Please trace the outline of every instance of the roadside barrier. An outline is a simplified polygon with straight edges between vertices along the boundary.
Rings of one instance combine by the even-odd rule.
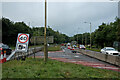
[[[0,48],[1,52],[1,58],[0,63],[4,63],[4,60],[3,55],[2,48]]]
[[[76,50],[79,52],[85,55],[95,58],[99,60],[104,61],[109,63],[120,67],[120,56],[116,56],[105,54],[98,52],[92,51],[80,50]]]
[[[20,60],[21,59],[25,58],[29,56],[42,50],[44,48],[42,47],[37,47],[33,48],[29,48],[27,52],[28,53],[21,52],[17,52],[13,51],[11,54],[7,59],[7,61],[14,59]]]

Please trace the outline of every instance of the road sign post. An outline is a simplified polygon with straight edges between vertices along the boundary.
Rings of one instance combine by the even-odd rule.
[[[15,52],[16,52],[21,53],[23,55],[23,59],[24,57],[23,52],[25,54],[28,50],[29,36],[29,34],[27,34],[19,33],[17,39],[16,47]],[[15,54],[16,57],[16,53]]]

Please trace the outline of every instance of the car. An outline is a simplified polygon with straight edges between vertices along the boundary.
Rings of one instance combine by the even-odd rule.
[[[78,46],[74,45],[72,47],[76,48]]]
[[[73,45],[71,51],[72,49],[73,54],[74,53],[78,52],[76,50],[76,45]]]
[[[77,51],[76,52],[75,48],[72,48],[72,53],[76,53]]]
[[[69,49],[71,49],[71,46],[66,47]]]
[[[62,46],[64,46],[63,42],[61,45]]]
[[[10,55],[12,51],[12,49],[7,45],[6,44],[0,43],[0,48],[2,48],[2,52],[6,51],[6,55]],[[0,52],[1,52],[1,51]],[[0,53],[1,54],[1,53]]]
[[[48,43],[47,46],[50,46]]]
[[[117,57],[120,53],[112,47],[103,47],[105,48],[101,49],[101,53],[112,55],[117,55]]]
[[[79,49],[84,49],[85,51],[86,47],[83,45],[79,45]]]

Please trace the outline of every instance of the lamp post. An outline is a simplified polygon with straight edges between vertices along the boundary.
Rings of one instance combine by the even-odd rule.
[[[87,31],[85,34],[85,44],[87,47]]]
[[[47,44],[47,39],[46,41],[47,36],[46,38],[46,32],[47,20],[47,0],[45,0],[45,22],[44,35],[44,61],[46,62],[48,57]]]
[[[83,33],[82,35],[82,46],[83,44]]]
[[[92,45],[91,44],[91,21],[90,24],[90,50]],[[83,23],[87,23],[89,22],[85,22]]]
[[[77,47],[79,47],[78,38],[78,31],[77,34]],[[79,32],[79,28],[78,26],[78,30]]]

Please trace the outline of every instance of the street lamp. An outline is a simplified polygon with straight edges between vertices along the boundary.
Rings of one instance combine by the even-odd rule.
[[[87,46],[87,32],[85,32],[85,46]]]
[[[90,50],[91,48],[91,21],[90,23]],[[85,22],[83,23],[87,23],[89,22]]]
[[[83,44],[83,33],[82,35],[82,46]]]
[[[79,28],[78,26],[77,37],[77,46],[79,46],[78,39],[78,34]]]

